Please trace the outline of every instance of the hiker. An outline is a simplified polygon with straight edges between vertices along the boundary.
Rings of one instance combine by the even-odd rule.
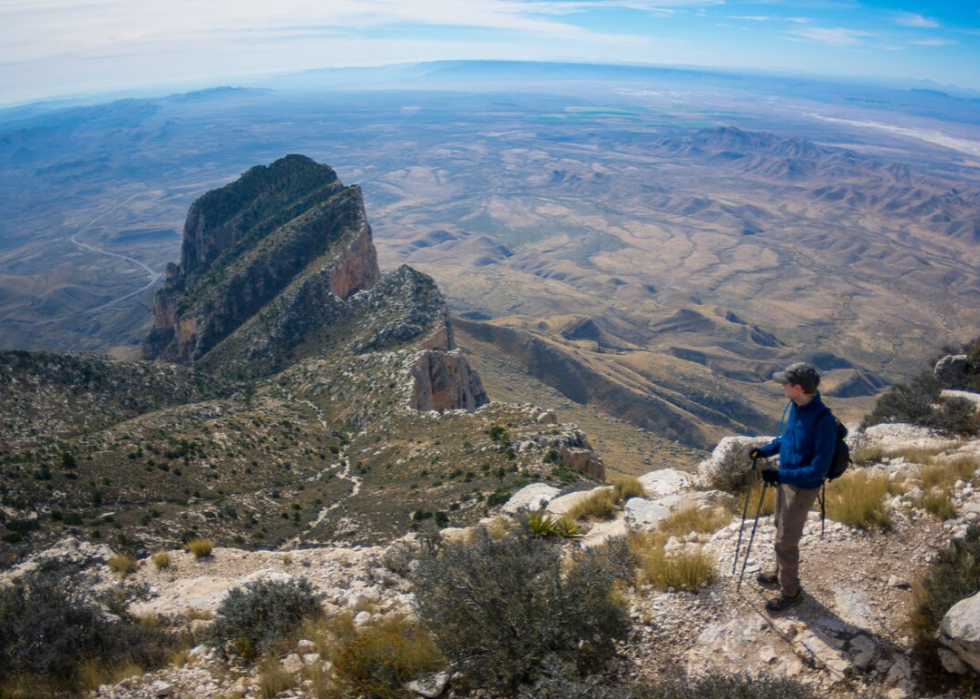
[[[766,602],[766,609],[771,613],[778,613],[803,602],[803,592],[799,578],[799,544],[807,518],[833,461],[837,436],[836,419],[822,401],[818,389],[820,378],[815,368],[805,362],[799,362],[774,375],[774,379],[783,385],[784,394],[790,402],[788,419],[783,430],[771,443],[750,452],[751,459],[779,454],[779,467],[763,469],[760,474],[763,480],[776,488],[775,524],[776,528],[775,551],[775,573],[759,572],[756,580],[764,586],[779,587],[781,596]]]

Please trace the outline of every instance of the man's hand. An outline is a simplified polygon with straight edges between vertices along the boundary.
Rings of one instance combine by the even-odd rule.
[[[755,460],[762,458],[762,454],[760,449],[752,449],[749,453],[750,459]]]
[[[780,481],[779,480],[779,473],[777,469],[763,469],[760,473],[763,480],[766,484],[773,485],[778,485]]]

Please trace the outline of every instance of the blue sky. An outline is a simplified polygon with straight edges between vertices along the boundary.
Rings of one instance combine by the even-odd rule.
[[[100,91],[232,83],[249,75],[332,66],[376,65],[446,59],[564,60],[689,65],[858,77],[926,79],[980,90],[980,0],[947,2],[850,0],[465,0],[55,0],[0,0],[0,104]]]

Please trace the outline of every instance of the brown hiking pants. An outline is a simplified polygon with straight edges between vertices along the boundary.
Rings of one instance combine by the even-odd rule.
[[[803,489],[787,484],[780,484],[776,490],[775,519],[776,532],[775,543],[776,571],[782,594],[792,598],[800,592],[799,567],[799,544],[808,515],[819,493],[819,489]]]

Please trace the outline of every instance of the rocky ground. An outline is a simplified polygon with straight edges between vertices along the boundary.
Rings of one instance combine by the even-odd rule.
[[[972,482],[956,481],[953,496],[957,516],[943,522],[918,507],[921,465],[905,456],[881,457],[869,471],[904,480],[908,491],[887,501],[893,525],[887,531],[860,531],[828,519],[823,534],[818,512],[812,512],[802,540],[802,577],[808,600],[774,619],[763,610],[765,598],[776,594],[758,587],[753,575],[771,562],[773,542],[772,517],[761,517],[740,590],[732,570],[740,525],[738,518],[711,534],[693,534],[668,541],[667,550],[699,548],[716,560],[719,578],[701,592],[660,591],[641,583],[628,592],[634,627],[614,670],[623,679],[660,679],[719,670],[790,677],[814,687],[827,696],[905,698],[927,696],[916,688],[909,615],[912,603],[911,586],[933,557],[980,518],[980,502]],[[411,612],[412,600],[404,559],[397,553],[411,537],[385,547],[322,547],[288,551],[247,551],[218,547],[210,558],[197,559],[182,551],[169,551],[171,567],[159,570],[146,558],[126,582],[146,585],[146,599],[133,603],[133,612],[186,623],[199,632],[229,589],[251,581],[304,577],[323,593],[328,612],[352,609],[357,623],[368,623],[385,615]],[[753,442],[737,439],[722,444],[696,475],[670,470],[649,473],[641,479],[649,497],[632,499],[613,521],[595,525],[578,545],[586,545],[631,530],[653,528],[671,513],[692,503],[714,505],[722,494],[709,488],[713,474],[737,461]],[[248,666],[228,666],[204,646],[197,646],[177,665],[99,689],[98,697],[259,697],[258,670]],[[920,428],[887,425],[858,435],[854,448],[916,454],[909,449],[931,449],[936,459],[980,454],[980,440],[951,442]],[[70,539],[6,573],[6,579],[22,574],[47,558],[83,564],[91,585],[109,587],[121,584],[106,564],[113,552],[108,548]],[[566,494],[545,484],[534,484],[517,493],[501,510],[505,518],[524,505],[546,505],[551,513],[563,514],[583,493]],[[284,668],[292,671],[323,660],[304,643],[281,658]],[[443,677],[434,679],[437,688],[415,686],[421,696],[453,695]],[[313,697],[311,681],[281,693],[282,697]],[[751,518],[744,529],[743,552],[750,532]]]

